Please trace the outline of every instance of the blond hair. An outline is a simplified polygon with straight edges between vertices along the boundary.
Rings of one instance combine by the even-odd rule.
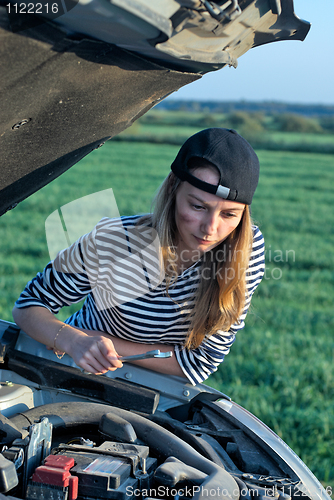
[[[220,330],[228,331],[233,324],[238,322],[245,305],[246,291],[246,272],[248,268],[252,244],[252,224],[249,208],[246,204],[240,223],[226,239],[213,249],[204,253],[199,274],[202,278],[194,295],[195,306],[190,314],[184,319],[191,320],[185,345],[189,349],[193,349],[199,346],[204,339]],[[176,194],[181,182],[175,175],[171,172],[164,181],[154,201],[154,208],[153,213],[140,219],[139,223],[152,225],[159,235],[165,269],[169,271],[166,275],[167,293],[169,288],[178,277],[176,247],[177,230],[175,219],[175,206]]]

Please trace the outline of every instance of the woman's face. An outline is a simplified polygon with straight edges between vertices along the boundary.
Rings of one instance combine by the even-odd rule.
[[[177,228],[177,250],[179,257],[182,261],[187,261],[197,254],[197,258],[204,253],[212,249],[225,240],[238,225],[242,217],[245,205],[237,202],[226,200],[197,188],[185,181],[181,183],[176,194],[175,211],[175,220]],[[193,175],[206,182],[211,184],[218,185],[219,179],[218,173],[212,168],[207,168],[203,167],[192,171]]]

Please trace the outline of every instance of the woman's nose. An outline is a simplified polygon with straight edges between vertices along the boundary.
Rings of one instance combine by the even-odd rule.
[[[217,232],[218,224],[218,216],[215,214],[207,214],[205,219],[203,222],[202,229],[204,234],[209,235],[215,234]]]

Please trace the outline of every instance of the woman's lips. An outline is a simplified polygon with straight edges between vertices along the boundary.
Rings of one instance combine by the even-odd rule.
[[[199,244],[204,245],[212,245],[214,242],[211,240],[205,240],[194,235],[195,239],[197,240]]]

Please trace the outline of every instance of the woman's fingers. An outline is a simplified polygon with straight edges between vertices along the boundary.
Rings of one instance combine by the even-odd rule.
[[[112,341],[103,337],[98,336],[94,337],[87,337],[81,341],[83,341],[78,350],[74,360],[78,366],[91,373],[98,374],[106,373],[109,369],[112,371],[122,367],[122,363],[118,359],[117,354],[114,348]]]
[[[79,366],[83,368],[85,370],[91,373],[98,374],[106,373],[109,370],[95,358],[95,356],[88,352],[87,352],[79,362]]]
[[[107,360],[108,365],[107,369],[110,370],[114,370],[123,366],[122,362],[118,359],[118,356],[113,344],[111,340],[103,337],[98,341],[97,346],[101,353],[103,357],[103,358]]]

